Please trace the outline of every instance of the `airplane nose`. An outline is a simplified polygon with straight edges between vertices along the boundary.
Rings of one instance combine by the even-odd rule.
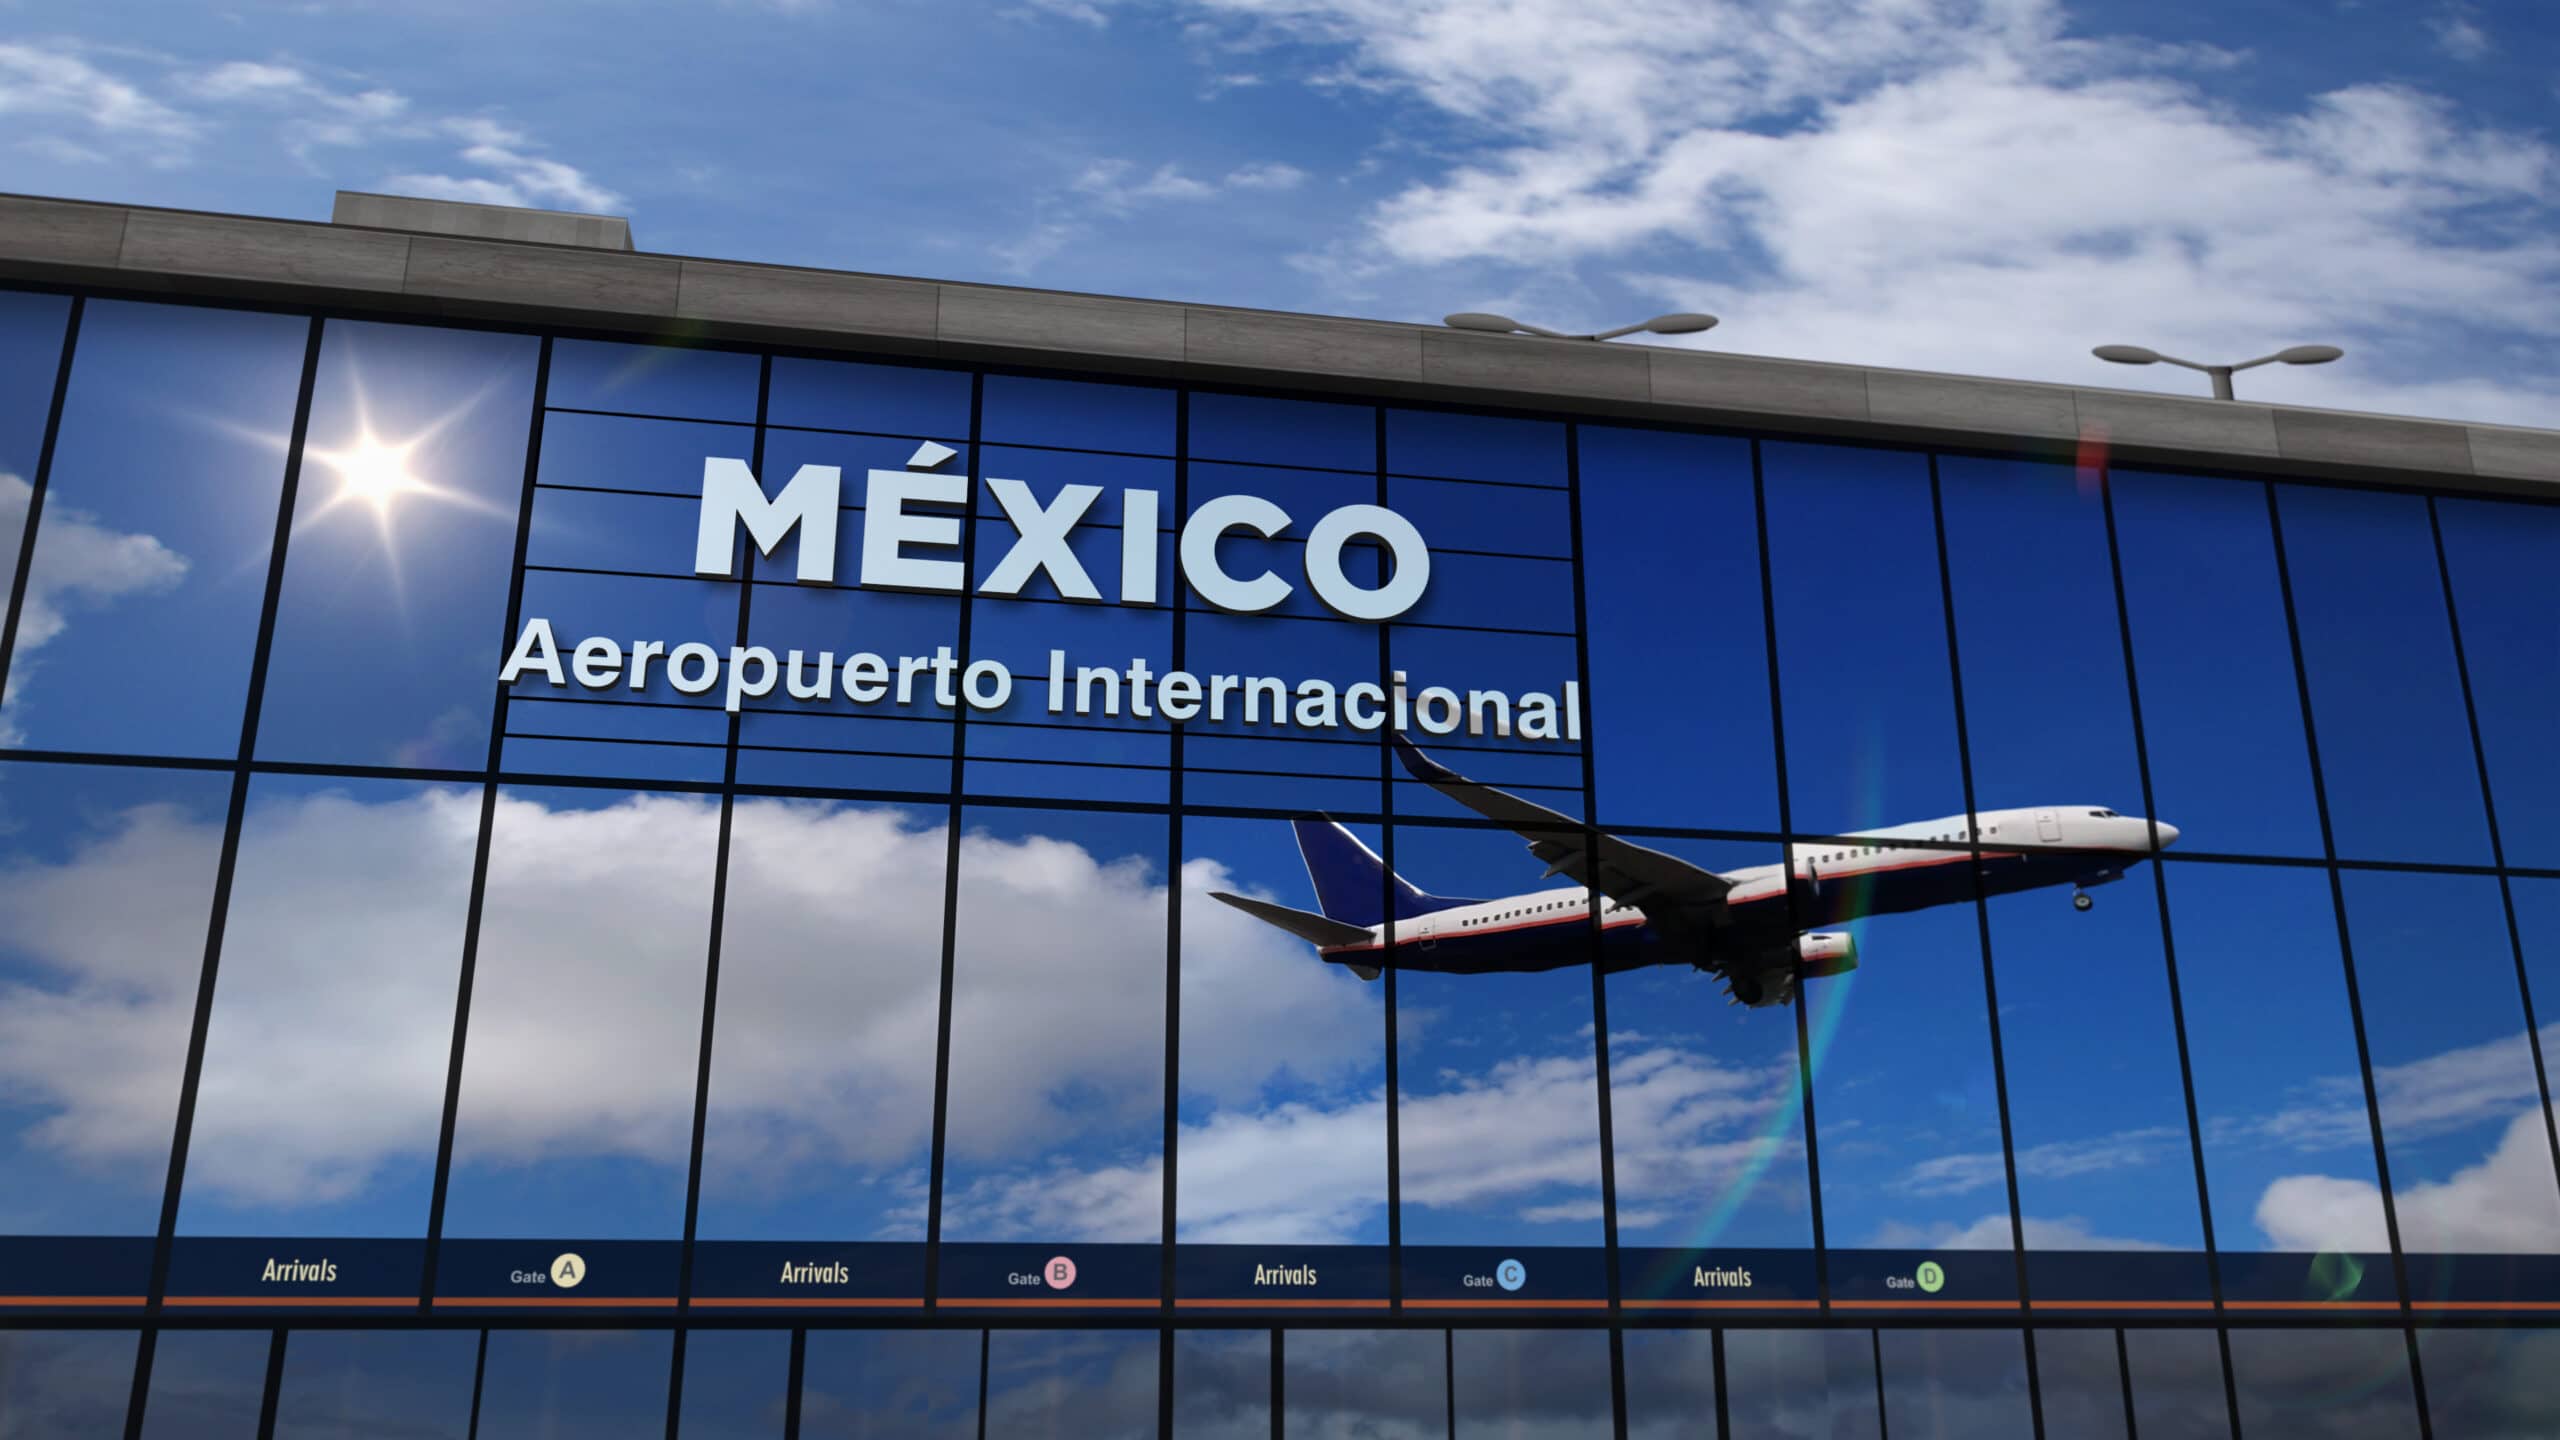
[[[2156,822],[2158,848],[2165,849],[2177,842],[2181,832],[2178,827],[2166,822]]]

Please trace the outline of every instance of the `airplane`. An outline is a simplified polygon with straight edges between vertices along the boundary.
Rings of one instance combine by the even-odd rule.
[[[1385,968],[1463,974],[1546,971],[1588,963],[1587,928],[1597,917],[1603,973],[1684,962],[1721,978],[1731,1003],[1755,1008],[1790,1003],[1798,980],[1846,974],[1859,963],[1853,935],[1819,929],[1862,918],[1972,901],[1978,889],[1973,854],[1979,846],[1979,892],[1994,896],[2070,883],[2075,910],[2091,909],[2090,887],[2122,879],[2126,869],[2178,840],[2179,828],[2097,806],[2043,806],[1979,812],[1977,837],[1961,814],[1790,845],[1786,862],[1715,873],[1662,852],[1602,833],[1592,848],[1579,821],[1444,768],[1400,735],[1392,740],[1406,770],[1451,800],[1522,835],[1534,857],[1575,886],[1482,900],[1434,896],[1395,874],[1349,830],[1327,818],[1292,821],[1321,913],[1223,892],[1213,898],[1313,944],[1323,959],[1375,981]]]

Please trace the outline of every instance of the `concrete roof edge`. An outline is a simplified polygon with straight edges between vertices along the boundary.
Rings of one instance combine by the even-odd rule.
[[[0,277],[271,302],[476,317],[582,328],[992,362],[1791,433],[2053,455],[2096,443],[2125,461],[2560,496],[2560,431],[1821,362],[1662,346],[1609,346],[1474,334],[1406,323],[510,240],[465,238],[310,221],[0,194]],[[436,265],[388,267],[332,249],[323,237],[353,233],[435,242]],[[144,216],[198,224],[161,224],[148,250],[135,254],[129,222]],[[185,249],[196,230],[220,239],[198,255]]]

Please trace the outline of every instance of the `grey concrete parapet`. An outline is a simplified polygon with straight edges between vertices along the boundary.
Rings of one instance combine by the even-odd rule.
[[[472,238],[542,243],[629,252],[634,248],[629,223],[622,217],[339,190],[333,204],[331,224]]]
[[[554,213],[465,206],[415,226],[372,224],[404,212],[354,202],[391,197],[342,196],[340,225],[0,196],[0,278],[334,306],[361,312],[454,314],[635,335],[778,342],[851,354],[903,354],[1585,415],[1755,429],[1782,435],[1932,444],[2053,457],[2090,445],[2144,463],[2560,496],[2560,432],[1746,356],[1720,352],[1455,332],[1439,327],[644,254],[578,240],[456,235],[434,228],[472,221],[462,210],[537,217]]]

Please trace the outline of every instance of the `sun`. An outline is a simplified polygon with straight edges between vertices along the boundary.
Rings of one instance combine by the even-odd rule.
[[[354,445],[342,450],[313,452],[338,475],[339,489],[332,503],[367,503],[379,514],[386,515],[401,495],[431,491],[433,487],[415,475],[408,466],[417,442],[391,443],[366,433]]]

